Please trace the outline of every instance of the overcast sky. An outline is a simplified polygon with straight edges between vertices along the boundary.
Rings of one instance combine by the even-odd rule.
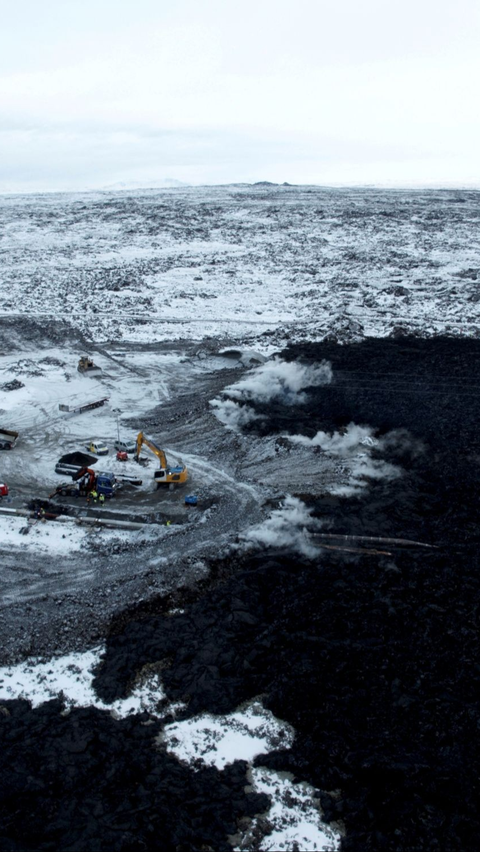
[[[227,0],[16,0],[1,3],[0,48],[0,192],[90,188],[173,179],[196,184],[259,181],[328,184],[434,185],[480,185],[480,0]]]

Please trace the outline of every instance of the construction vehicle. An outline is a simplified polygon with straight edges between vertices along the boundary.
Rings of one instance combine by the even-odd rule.
[[[0,482],[0,500],[4,497],[8,496],[9,492],[8,485],[5,483]]]
[[[98,494],[102,494],[106,497],[112,497],[119,486],[114,474],[110,472],[96,472],[90,468],[81,468],[72,478],[73,481],[79,481],[80,488],[87,492],[92,490],[96,490]]]
[[[101,441],[97,439],[90,441],[85,447],[87,451],[99,456],[102,455],[108,455],[109,451],[108,447]]]
[[[87,496],[91,491],[95,490],[99,495],[102,494],[106,497],[113,497],[120,486],[113,473],[105,472],[96,472],[90,468],[83,467],[72,475],[72,482],[60,484],[50,497],[57,495],[82,497]]]
[[[135,441],[125,441],[118,439],[114,444],[114,448],[118,451],[125,452],[128,454],[134,454],[136,451],[136,445]]]
[[[83,356],[79,359],[78,366],[78,371],[83,373],[100,372],[101,368],[97,367],[92,359],[87,356]]]
[[[0,449],[7,450],[11,450],[15,445],[19,434],[17,431],[6,429],[4,427],[0,427]]]
[[[135,460],[140,463],[141,461],[140,455],[142,446],[146,445],[159,460],[160,464],[160,469],[154,472],[154,478],[157,484],[157,489],[166,484],[171,491],[176,486],[186,483],[188,478],[188,472],[186,466],[182,464],[175,466],[169,466],[165,453],[155,442],[145,436],[142,431],[138,433],[136,444],[136,451]]]
[[[55,465],[55,473],[62,475],[73,477],[81,470],[87,470],[86,463],[82,464],[65,463],[60,461]],[[115,479],[119,487],[124,484],[135,486],[139,486],[142,485],[142,480],[138,477],[127,474],[123,474],[115,473]]]

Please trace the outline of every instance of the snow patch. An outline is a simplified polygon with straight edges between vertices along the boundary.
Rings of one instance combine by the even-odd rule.
[[[196,770],[205,766],[214,766],[220,770],[237,760],[253,761],[255,757],[275,749],[288,749],[293,745],[294,731],[290,726],[274,717],[257,699],[228,715],[216,716],[205,714],[167,725],[159,739],[169,752]],[[296,849],[300,852],[339,850],[340,836],[321,822],[321,814],[313,787],[305,783],[293,784],[291,775],[260,767],[249,769],[249,778],[255,791],[270,796],[271,806],[267,812],[256,817],[247,831],[230,839],[236,850],[285,850]],[[260,834],[264,835],[259,845]]]
[[[207,714],[197,716],[187,720],[173,723],[166,726],[159,740],[165,744],[167,750],[185,763],[194,764],[194,768],[198,768],[202,765],[214,766],[220,770],[237,760],[252,761],[256,756],[278,748],[290,748],[294,738],[293,729],[288,725],[276,719],[271,712],[265,709],[260,702],[254,700],[242,709],[229,715],[215,716]]]
[[[275,850],[279,852],[294,850],[298,852],[333,852],[340,849],[340,834],[321,822],[320,812],[315,795],[315,789],[305,782],[293,784],[290,773],[281,773],[262,767],[256,767],[251,770],[252,784],[257,792],[267,794],[271,799],[272,803],[267,816],[269,832],[263,838],[259,846],[255,845],[255,837],[258,833],[262,818],[257,817],[239,845],[235,847],[236,852],[257,849],[267,852]]]
[[[150,675],[136,686],[129,697],[118,700],[111,704],[106,704],[98,698],[93,688],[94,671],[98,665],[105,649],[99,646],[89,651],[81,653],[71,653],[42,663],[34,658],[17,665],[0,668],[0,700],[24,699],[29,701],[34,708],[45,702],[61,697],[67,706],[76,707],[93,707],[110,711],[119,718],[147,711],[154,715],[159,701],[165,697],[159,676],[155,674]]]

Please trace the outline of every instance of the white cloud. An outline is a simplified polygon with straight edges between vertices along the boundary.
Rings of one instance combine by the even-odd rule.
[[[289,436],[289,441],[306,446],[319,447],[332,455],[345,456],[353,455],[359,452],[360,446],[370,447],[379,443],[373,438],[374,430],[368,426],[359,426],[351,422],[343,432],[327,433],[319,430],[313,438],[309,438],[303,435],[295,435]]]
[[[261,419],[259,415],[256,415],[253,409],[247,405],[242,405],[232,400],[226,399],[227,400],[214,399],[210,404],[216,417],[229,429],[236,431],[240,431],[242,427],[255,420]]]
[[[279,358],[275,358],[249,371],[246,378],[225,389],[223,398],[212,400],[210,404],[217,418],[229,428],[237,431],[254,420],[265,419],[260,415],[256,414],[249,402],[264,403],[279,396],[285,404],[299,404],[305,400],[305,394],[301,392],[303,388],[330,383],[332,376],[331,364],[324,362],[316,366],[305,365],[295,362],[286,362]]]
[[[3,12],[0,60],[0,98],[2,163],[6,172],[17,172],[16,183],[27,188],[40,180],[81,188],[125,179],[169,177],[204,182],[266,179],[324,183],[480,181],[477,153],[480,140],[480,118],[474,108],[480,63],[478,48],[480,7],[472,0],[461,0],[457,3],[405,0],[401,7],[376,0],[338,4],[300,0],[295,4],[283,0],[226,4],[213,0],[200,4],[187,0],[168,5],[147,0],[75,4],[49,0],[42,4],[28,0]],[[114,163],[92,164],[90,182],[67,135],[72,134],[89,154],[98,144],[115,149]],[[172,134],[156,152],[148,146],[151,133]],[[19,147],[11,135],[14,131],[23,135]],[[145,148],[149,154],[149,176],[145,174]],[[0,191],[7,179],[0,171]],[[20,165],[28,159],[27,173]]]

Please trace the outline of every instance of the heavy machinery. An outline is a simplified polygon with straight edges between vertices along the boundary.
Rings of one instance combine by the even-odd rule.
[[[118,439],[114,444],[114,449],[121,452],[125,452],[128,454],[134,454],[136,451],[136,442],[132,440],[130,441],[126,441]]]
[[[88,441],[90,442],[86,446],[85,444],[85,449],[89,452],[99,456],[102,455],[108,455],[109,451],[108,447],[104,443],[104,442],[98,439]]]
[[[78,366],[78,371],[83,373],[100,372],[101,368],[97,367],[92,359],[87,356],[83,356],[79,359]]]
[[[83,489],[87,493],[95,488],[98,494],[102,494],[106,497],[112,497],[118,489],[119,485],[114,474],[110,472],[96,472],[90,468],[81,468],[77,473],[72,476],[72,481],[79,481],[79,487]]]
[[[3,427],[0,427],[0,449],[7,450],[13,449],[15,445],[18,438],[19,433],[16,431],[7,429]]]
[[[61,483],[50,497],[59,494],[63,496],[86,496],[94,489],[98,494],[102,494],[106,497],[113,497],[119,486],[114,474],[107,472],[96,472],[90,468],[84,467],[72,474],[72,483]]]
[[[158,488],[166,484],[171,490],[176,486],[186,483],[188,478],[188,472],[186,466],[182,464],[175,466],[169,466],[165,453],[155,442],[145,436],[142,431],[138,433],[136,441],[136,451],[135,460],[140,463],[140,454],[143,445],[147,446],[155,456],[159,459],[160,465],[160,469],[155,471],[154,476]]]

